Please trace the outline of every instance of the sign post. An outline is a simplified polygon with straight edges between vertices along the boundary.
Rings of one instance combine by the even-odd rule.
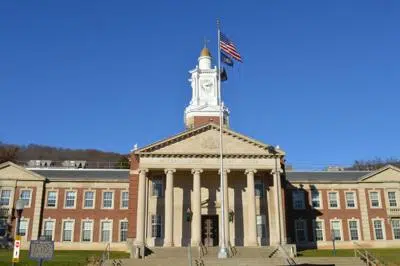
[[[18,263],[19,261],[20,250],[21,244],[21,238],[18,234],[15,238],[14,245],[13,255],[12,262],[14,263]]]
[[[42,265],[43,261],[50,260],[53,258],[54,252],[54,242],[52,241],[45,240],[45,238],[40,236],[40,240],[32,240],[30,243],[29,255],[30,259],[38,261],[38,265]]]

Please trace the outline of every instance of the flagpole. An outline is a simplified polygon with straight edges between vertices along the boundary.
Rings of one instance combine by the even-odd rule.
[[[218,258],[222,259],[228,257],[228,254],[226,245],[225,222],[226,217],[225,216],[225,204],[224,200],[225,194],[224,174],[223,155],[223,106],[221,88],[221,79],[220,75],[221,65],[220,66],[221,61],[220,38],[220,22],[217,18],[217,24],[218,46],[218,68],[217,70],[219,102],[220,106],[219,114],[220,118],[219,120],[220,128],[220,137],[219,135],[220,141],[220,178],[221,212],[221,231],[222,229],[221,236],[221,245],[220,249],[218,253]]]

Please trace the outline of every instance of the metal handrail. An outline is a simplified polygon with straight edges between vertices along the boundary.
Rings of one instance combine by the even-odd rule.
[[[296,261],[295,261],[281,244],[280,246],[279,244],[278,249],[282,251],[285,256],[285,258],[288,264],[291,265],[297,265]]]
[[[232,246],[230,241],[228,241],[228,245],[231,256],[235,256],[237,254],[237,250],[236,247]]]
[[[372,254],[372,252],[366,250],[366,249],[356,242],[353,242],[354,245],[358,247],[359,248],[354,248],[354,256],[357,257],[358,257],[365,262],[367,266],[373,265],[371,266],[387,265],[387,263],[383,262],[383,261]]]
[[[106,262],[105,261],[110,259],[110,254],[111,248],[110,243],[107,243],[106,247],[102,254],[101,259],[100,265],[102,265]]]

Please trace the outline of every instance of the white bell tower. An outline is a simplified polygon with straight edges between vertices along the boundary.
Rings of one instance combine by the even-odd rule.
[[[190,79],[192,90],[192,98],[188,106],[185,110],[185,124],[187,128],[193,128],[211,122],[219,124],[219,117],[221,105],[221,102],[219,98],[218,87],[218,74],[217,67],[212,68],[212,57],[207,47],[204,47],[202,50],[198,59],[198,64],[195,69],[188,72],[192,75]],[[228,119],[229,117],[229,110],[224,106],[223,113],[223,123],[226,127],[229,123]]]

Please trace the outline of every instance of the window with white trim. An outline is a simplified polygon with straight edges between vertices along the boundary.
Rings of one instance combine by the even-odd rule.
[[[62,241],[67,242],[72,242],[73,237],[73,233],[74,221],[64,221],[63,224]]]
[[[312,189],[311,192],[311,197],[312,207],[315,208],[320,208],[321,206],[321,196],[320,198],[321,194],[320,191],[319,191],[316,189]]]
[[[11,190],[5,189],[0,191],[0,206],[9,206],[10,202],[11,194]]]
[[[329,208],[339,208],[338,196],[338,192],[328,192],[328,198],[329,204]]]
[[[122,191],[121,194],[121,208],[125,209],[128,208],[129,204],[129,192],[127,191]]]
[[[266,234],[265,230],[265,226],[266,216],[264,215],[257,215],[256,218],[256,225],[257,237],[264,238]]]
[[[75,208],[76,192],[77,191],[66,191],[65,202],[65,208]]]
[[[48,191],[47,194],[47,200],[46,207],[48,207],[52,208],[56,207],[57,199],[57,191]]]
[[[393,233],[393,239],[399,240],[400,238],[400,219],[392,219],[391,222]]]
[[[44,221],[44,235],[45,239],[50,241],[53,240],[53,235],[55,222],[53,221]]]
[[[313,220],[314,237],[314,241],[324,241],[324,228],[323,221],[321,220]]]
[[[264,185],[261,181],[261,180],[256,179],[255,182],[255,196],[259,197],[263,197],[264,195]]]
[[[24,200],[25,204],[25,208],[26,207],[30,206],[31,197],[31,193],[32,191],[30,190],[24,189],[20,191],[20,199]]]
[[[152,196],[158,197],[162,197],[163,195],[163,183],[161,178],[159,179],[152,179]]]
[[[358,221],[356,220],[349,220],[348,223],[349,228],[350,240],[356,241],[359,240]]]
[[[353,191],[349,192],[345,192],[346,208],[356,208],[356,199],[355,192]]]
[[[375,191],[372,191],[369,193],[371,205],[372,208],[379,208],[380,206],[379,192]]]
[[[306,220],[298,219],[300,220],[295,220],[295,226],[296,242],[298,242],[298,243],[307,241],[306,223]]]
[[[389,191],[388,194],[389,207],[396,207],[398,206],[397,202],[396,193],[395,191]]]
[[[123,242],[127,240],[128,232],[128,221],[121,221],[120,224],[120,241]]]
[[[84,194],[84,208],[94,208],[94,204],[95,192],[93,191],[85,191]]]
[[[292,191],[293,203],[293,209],[305,209],[305,198],[304,191],[302,190],[294,190]]]
[[[101,221],[101,242],[111,242],[112,223],[111,221],[110,221]]]
[[[336,220],[332,221],[331,222],[331,226],[332,238],[334,238],[336,240],[342,240],[342,234],[341,230],[342,230],[341,226],[341,222],[339,221],[334,221]]]
[[[162,228],[161,220],[161,216],[159,215],[153,215],[151,216],[152,228],[152,237],[156,237],[159,238],[161,237],[161,226]]]
[[[382,220],[373,220],[374,232],[375,236],[375,240],[384,240],[385,238],[384,233],[383,224]]]
[[[113,208],[113,194],[115,194],[111,191],[104,191],[103,194],[103,205],[102,207],[106,209],[110,209]]]
[[[81,241],[84,242],[92,242],[92,236],[93,226],[93,222],[91,221],[83,221],[82,224],[82,234]]]
[[[0,218],[0,236],[4,236],[6,234],[7,230],[7,218],[1,217]]]
[[[27,236],[28,228],[28,220],[26,219],[21,219],[20,222],[19,228],[19,232],[20,236]]]

